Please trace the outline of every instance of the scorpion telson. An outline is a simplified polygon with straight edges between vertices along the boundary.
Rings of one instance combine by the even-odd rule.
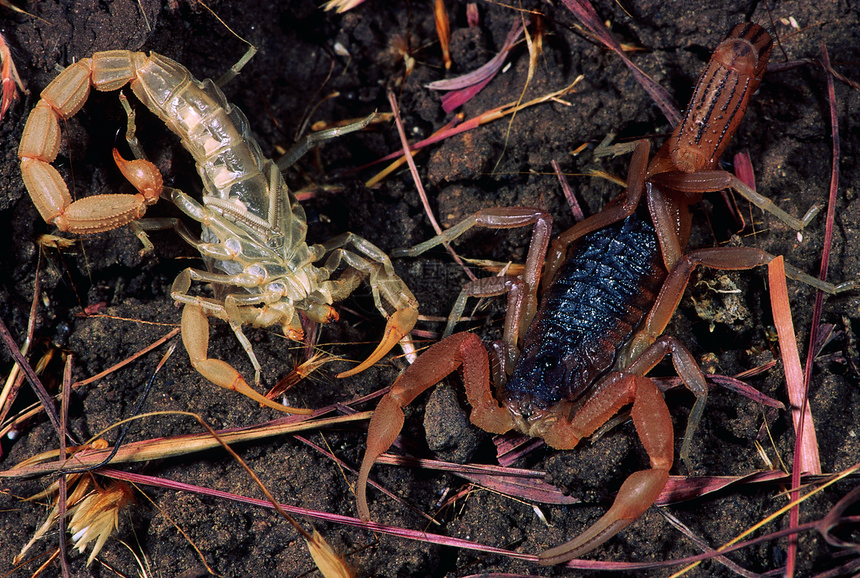
[[[139,230],[165,227],[165,222],[139,221],[147,207],[162,195],[162,178],[155,166],[141,158],[126,162],[114,152],[118,166],[140,193],[91,196],[72,202],[68,188],[53,163],[60,148],[60,119],[70,118],[84,105],[92,86],[101,91],[117,90],[128,83],[137,98],[175,133],[195,160],[204,188],[202,204],[177,189],[163,188],[166,195],[184,213],[203,225],[200,239],[175,220],[167,223],[200,252],[210,270],[185,269],[173,283],[172,298],[183,304],[182,339],[195,368],[214,384],[240,392],[266,406],[285,411],[308,412],[282,406],[260,395],[226,362],[208,358],[209,315],[227,320],[254,365],[256,383],[260,383],[260,366],[241,325],[260,327],[280,325],[289,339],[303,339],[299,313],[324,324],[339,318],[331,303],[345,299],[363,278],[369,281],[377,309],[388,318],[384,339],[366,361],[341,376],[359,372],[382,358],[414,325],[417,318],[417,300],[394,271],[389,257],[369,241],[348,232],[324,244],[306,244],[306,214],[286,185],[276,163],[264,157],[243,113],[229,102],[212,80],[196,81],[185,67],[159,54],[118,50],[96,53],[71,65],[46,87],[28,119],[19,148],[23,181],[42,217],[64,231],[83,234],[100,232],[131,224]],[[187,294],[193,280],[213,283],[216,298],[206,298]],[[328,133],[323,138],[362,128],[366,121]],[[343,263],[347,268],[337,279],[330,278]],[[137,157],[143,155],[128,138]],[[321,138],[317,136],[308,138],[306,145]]]
[[[792,218],[725,172],[715,168],[765,70],[771,49],[770,35],[756,23],[735,26],[717,48],[696,89],[684,119],[649,163],[649,142],[637,141],[630,164],[626,191],[600,211],[560,235],[547,250],[552,218],[542,210],[518,208],[484,210],[439,236],[409,250],[393,252],[393,256],[414,256],[442,242],[450,241],[474,225],[499,228],[535,226],[523,277],[495,277],[468,284],[462,291],[449,318],[445,339],[431,347],[399,378],[379,404],[369,426],[367,448],[356,489],[360,517],[370,519],[365,483],[373,463],[391,444],[404,424],[403,407],[442,378],[460,368],[471,411],[470,420],[486,431],[499,434],[514,430],[542,438],[553,448],[569,449],[594,432],[625,406],[632,404],[631,417],[650,459],[650,469],[633,473],[624,483],[608,513],[572,541],[539,553],[541,564],[558,564],[590,551],[628,526],[650,507],[665,486],[673,462],[674,438],[671,418],[662,396],[647,373],[668,354],[684,384],[696,395],[680,454],[688,463],[691,439],[704,408],[708,389],[703,375],[689,351],[673,337],[662,335],[683,294],[691,271],[697,265],[730,270],[748,269],[770,263],[775,257],[757,248],[711,248],[686,251],[691,221],[688,205],[699,201],[704,193],[730,187],[794,227],[801,229],[812,213],[802,220]],[[503,340],[494,344],[491,364],[480,338],[468,332],[450,335],[470,296],[509,295]],[[538,310],[537,291],[542,263],[544,292]],[[492,396],[491,377],[500,398]],[[834,286],[815,285],[835,293]]]

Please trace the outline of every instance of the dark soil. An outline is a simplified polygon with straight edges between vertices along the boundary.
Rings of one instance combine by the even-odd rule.
[[[202,266],[195,252],[171,230],[152,234],[156,254],[143,257],[128,227],[83,239],[65,251],[37,248],[36,237],[56,231],[44,224],[22,186],[16,151],[27,114],[59,67],[107,49],[152,50],[177,60],[199,78],[217,78],[244,53],[246,47],[197,2],[58,0],[23,4],[37,19],[2,9],[0,26],[30,93],[0,123],[0,314],[18,341],[23,341],[38,269],[42,295],[35,327],[40,353],[49,344],[73,355],[75,380],[99,373],[157,339],[180,321],[170,296],[171,281],[186,266]],[[625,176],[627,159],[595,161],[590,149],[574,157],[571,151],[615,131],[621,139],[651,137],[655,148],[671,127],[617,56],[584,37],[567,9],[529,1],[525,6],[543,13],[544,49],[524,100],[562,89],[581,73],[586,78],[565,101],[541,105],[434,146],[415,157],[434,210],[446,227],[482,207],[525,205],[551,211],[558,233],[574,222],[550,163],[557,160],[588,215],[620,192],[618,185],[580,175],[594,167]],[[342,16],[324,12],[309,0],[265,3],[212,1],[217,16],[261,50],[224,92],[245,112],[263,150],[273,157],[292,144],[310,110],[311,121],[352,119],[387,110],[386,89],[394,88],[410,139],[424,138],[449,121],[427,83],[445,77],[430,4],[371,1]],[[860,12],[849,2],[772,2],[738,2],[729,8],[713,8],[709,2],[636,2],[625,12],[614,2],[600,0],[595,7],[619,40],[645,49],[630,55],[639,66],[684,104],[711,51],[734,22],[758,21],[781,38],[771,62],[819,58],[824,44],[840,73],[858,80]],[[600,440],[569,453],[538,449],[516,465],[548,471],[550,481],[591,502],[579,507],[543,507],[551,526],[540,519],[531,505],[479,489],[438,515],[441,525],[428,528],[425,520],[371,490],[371,511],[379,522],[535,553],[577,535],[606,509],[605,501],[630,473],[648,462],[629,421]],[[151,576],[195,577],[207,574],[192,546],[170,521],[180,526],[221,576],[295,576],[316,571],[296,531],[272,512],[205,497],[149,488],[123,520],[117,536],[149,562]],[[760,190],[795,216],[827,198],[832,147],[825,73],[811,65],[766,75],[726,156],[749,150]],[[318,195],[307,203],[310,242],[321,242],[350,229],[388,251],[425,240],[433,234],[408,172],[401,171],[370,191],[361,184],[374,172],[337,178],[337,170],[362,165],[400,148],[393,125],[327,142],[287,174],[293,188],[336,182],[344,192]],[[838,472],[860,461],[860,411],[855,336],[860,324],[860,299],[857,292],[826,299],[822,321],[838,331],[814,366],[810,393],[824,472]],[[362,576],[462,576],[476,574],[582,575],[576,570],[549,568],[317,522],[316,526]],[[739,289],[740,318],[709,328],[687,295],[669,330],[722,374],[733,375],[774,358],[770,309],[763,270],[729,275]],[[282,502],[354,517],[353,476],[292,437],[239,447],[242,455]],[[677,464],[672,474],[739,475],[769,468],[753,446],[764,419],[760,406],[746,398],[715,387],[693,447],[694,473]],[[128,189],[109,157],[125,118],[114,94],[94,95],[80,113],[65,123],[61,168],[80,196]],[[837,112],[841,142],[840,172],[829,279],[846,281],[859,275],[860,200],[856,190],[860,179],[860,93],[836,81]],[[181,347],[163,370],[144,410],[194,410],[217,428],[275,419],[275,412],[211,385],[194,371]],[[732,489],[668,509],[715,548],[786,503],[781,486]],[[159,357],[152,354],[74,393],[69,428],[80,441],[128,415]],[[588,557],[616,561],[659,561],[696,554],[698,549],[652,508],[640,520]],[[480,3],[480,28],[467,29],[465,3],[450,2],[454,74],[470,71],[495,55],[518,13],[496,4]],[[817,276],[825,233],[822,216],[800,235],[755,209],[741,242],[781,255],[801,269]],[[405,363],[391,359],[352,379],[334,379],[348,364],[331,364],[292,391],[292,401],[314,408],[350,400],[390,384]],[[129,467],[130,470],[259,497],[244,471],[221,451]],[[444,251],[394,264],[429,316],[446,316],[465,278]],[[363,286],[340,310],[342,320],[322,330],[322,349],[354,360],[365,356],[381,334],[383,323]],[[53,480],[3,481],[0,574],[7,575],[14,556],[45,518],[46,508],[21,501]],[[190,157],[156,119],[139,106],[140,139],[169,182],[196,196],[201,190]],[[441,494],[464,488],[463,479],[436,471],[376,466],[374,477],[423,511],[434,512]],[[510,56],[511,67],[464,107],[467,118],[521,97],[529,55],[522,44]],[[529,233],[477,231],[456,246],[467,257],[522,262]],[[273,331],[249,331],[268,387],[283,377],[302,353]],[[695,209],[691,248],[724,244],[735,229],[718,194]],[[52,427],[40,419],[3,444],[2,470],[58,444]],[[130,549],[111,539],[90,568],[80,554],[70,555],[73,576],[137,575]],[[816,534],[800,537],[797,575],[808,576],[844,562]],[[308,434],[354,466],[365,451],[365,432],[356,428]],[[753,573],[779,569],[785,562],[787,542],[773,541],[730,557]],[[787,410],[768,420],[773,441],[761,441],[770,460],[791,465],[794,435]],[[253,370],[226,323],[213,323],[210,355],[227,361],[248,377]],[[164,416],[136,422],[132,440],[199,431],[199,425],[183,417]],[[814,295],[793,281],[788,286],[801,355],[805,358]],[[802,506],[802,520],[818,520],[854,485],[843,481]],[[781,365],[749,383],[787,404]],[[693,397],[675,392],[666,397],[680,435]],[[422,446],[424,396],[407,413],[407,433]],[[503,303],[497,300],[479,331],[488,340],[500,334]],[[396,39],[408,41],[417,63],[404,83],[404,63],[390,47]],[[691,573],[697,576],[733,575],[733,571],[709,561]],[[34,549],[37,555],[56,548],[55,533]],[[471,459],[494,463],[488,443]],[[169,203],[159,203],[150,215],[175,215]],[[82,317],[82,308],[104,303],[99,316]],[[13,364],[5,347],[0,356],[4,375]],[[441,332],[440,324],[422,320],[418,328]],[[29,577],[40,561],[11,573]],[[704,273],[711,285],[723,274]],[[46,575],[60,574],[55,561]]]

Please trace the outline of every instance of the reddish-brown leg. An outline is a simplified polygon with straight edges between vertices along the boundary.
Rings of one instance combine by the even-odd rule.
[[[474,226],[495,229],[516,228],[533,225],[533,232],[523,276],[525,287],[524,302],[518,325],[523,333],[537,310],[537,290],[540,273],[552,229],[552,217],[543,210],[521,207],[483,209],[439,235],[412,248],[392,251],[392,257],[415,257],[435,246],[452,241]],[[472,284],[473,289],[464,289],[455,304],[444,335],[450,335],[457,320],[464,309],[467,298],[471,295],[497,295],[503,293],[494,284],[499,282],[478,280]],[[485,287],[480,286],[482,282],[488,283]]]
[[[641,329],[633,339],[627,351],[627,359],[631,362],[640,356],[645,349],[650,346],[663,331],[671,318],[681,299],[693,269],[698,265],[724,270],[743,270],[770,263],[775,257],[760,249],[744,247],[712,248],[696,250],[684,255],[672,270],[663,285],[653,307],[646,318]]]
[[[366,454],[363,459],[356,487],[357,506],[359,515],[363,520],[370,520],[366,494],[366,485],[370,469],[377,458],[389,448],[403,427],[404,419],[402,408],[410,403],[419,395],[445,377],[461,367],[468,400],[472,407],[471,420],[477,426],[491,433],[505,433],[513,427],[513,418],[508,410],[501,407],[493,397],[490,389],[489,366],[486,350],[478,337],[470,333],[458,333],[439,342],[428,349],[398,379],[377,406],[369,425]]]

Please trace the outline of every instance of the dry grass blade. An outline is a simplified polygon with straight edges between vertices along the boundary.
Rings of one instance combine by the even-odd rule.
[[[202,417],[196,414],[187,414],[194,417],[207,432],[243,468],[265,495],[269,502],[280,515],[292,525],[305,541],[316,565],[325,578],[351,578],[354,574],[346,564],[334,551],[319,533],[314,528],[313,535],[309,534],[298,522],[283,509],[262,481],[250,467],[215,431]]]
[[[412,530],[370,522],[362,522],[356,518],[281,504],[281,508],[290,514],[372,531],[402,538],[492,554],[502,555],[514,559],[536,562],[535,556],[476,543],[469,540],[437,535],[423,531]],[[663,568],[681,564],[697,564],[703,560],[790,535],[800,531],[820,529],[821,520],[792,529],[782,530],[747,542],[723,547],[717,551],[676,560],[642,563],[608,562],[585,560],[573,560],[564,567],[571,568],[629,571],[653,568]],[[154,477],[104,468],[100,473],[105,476],[141,485],[147,485],[187,492],[191,492],[266,508],[274,508],[268,501]],[[828,476],[826,483],[803,498],[809,497],[860,469],[860,463],[836,476]],[[740,536],[736,541],[785,512],[795,504],[789,504],[776,513]],[[782,475],[777,471],[769,474]]]
[[[444,0],[436,0],[434,10],[434,18],[442,52],[444,65],[446,70],[450,70],[452,63],[450,53],[450,41],[451,35],[448,14],[444,4]]]
[[[698,547],[702,551],[709,554],[714,553],[714,560],[725,566],[737,574],[746,578],[755,578],[761,575],[750,571],[733,562],[725,556],[714,551],[704,539],[694,533],[691,529],[670,513],[661,508],[657,510],[667,521],[682,533]]]
[[[558,102],[558,99],[567,94],[573,92],[576,85],[583,80],[584,76],[580,75],[568,86],[560,90],[555,91],[522,104],[511,102],[487,111],[452,127],[448,130],[441,130],[430,137],[409,146],[409,150],[413,153],[418,150],[446,139],[468,131],[482,125],[502,118],[506,116],[533,106],[549,102]],[[362,170],[368,167],[402,157],[404,152],[398,151],[387,155],[372,162],[357,168],[356,171]]]
[[[553,160],[551,164],[562,188],[563,193],[571,209],[575,222],[581,222],[585,218],[582,210],[567,180],[561,170],[557,161]]]
[[[496,75],[500,71],[508,53],[513,47],[524,30],[524,24],[516,19],[499,53],[487,63],[476,70],[460,77],[430,83],[427,87],[433,90],[444,90],[451,91],[442,97],[442,105],[445,112],[449,113],[467,102],[485,87]]]
[[[805,402],[806,397],[802,370],[800,363],[788,296],[782,256],[778,256],[768,265],[768,278],[770,289],[772,312],[779,339],[780,349],[785,373],[789,399],[792,406],[792,418],[797,438],[795,471],[798,475],[802,472],[821,474],[821,469],[817,441],[812,416]]]
[[[375,186],[397,169],[407,162],[405,154],[397,158],[397,153],[393,155],[385,158],[396,158],[390,165],[365,182],[366,188],[371,188]],[[463,113],[459,113],[447,124],[437,131],[433,133],[430,138],[434,137],[456,127],[463,119]],[[414,157],[419,152],[420,148],[412,147],[409,154]],[[383,158],[376,162],[383,162]]]
[[[438,526],[441,524],[432,517],[380,484],[372,480],[367,480],[370,485],[387,496],[392,500],[398,503],[402,506],[412,511],[417,515],[424,517],[430,523]],[[300,435],[293,434],[293,438],[332,460],[342,470],[346,470],[357,476],[359,472],[331,452],[314,443]]]
[[[7,377],[0,395],[0,424],[4,423],[16,398],[25,377],[21,372],[20,366],[16,363]],[[27,333],[24,343],[20,350],[23,356],[28,355],[33,339],[40,295],[40,284],[41,254],[40,252],[34,279],[34,288],[28,320]],[[5,435],[8,431],[0,431],[0,435]],[[36,372],[41,371],[37,363]],[[2,456],[2,450],[0,450],[0,456]]]
[[[105,370],[95,375],[83,380],[74,383],[73,387],[83,386],[98,380],[120,369],[135,360],[158,347],[178,334],[180,330],[179,326],[175,328],[159,339],[130,356],[124,360]]]
[[[58,435],[62,435],[62,430],[59,418],[50,395],[47,392],[36,374],[30,365],[26,360],[14,340],[5,323],[0,318],[0,336],[6,345],[12,356],[23,371],[28,381],[39,399],[53,426]]]
[[[323,5],[323,9],[327,11],[336,10],[336,13],[340,14],[358,6],[364,2],[364,0],[330,0]]]
[[[162,438],[156,438],[126,444],[121,447],[111,461],[112,464],[138,462],[190,454],[220,446],[209,434],[201,433]],[[218,431],[217,435],[228,444],[256,440],[298,431],[368,419],[372,412],[361,412],[354,415],[320,419],[298,420],[308,416],[296,416],[292,418],[283,418],[264,424]],[[32,457],[0,473],[0,478],[23,478],[54,473],[59,470],[56,460],[59,453],[56,449]],[[109,447],[101,450],[91,449],[76,454],[69,462],[76,468],[91,467],[100,463],[113,450]],[[153,416],[164,415],[196,415],[185,412],[170,411],[144,414],[132,419],[142,419]],[[112,425],[109,429],[120,427],[123,422]]]
[[[317,352],[309,359],[296,366],[283,378],[264,395],[269,399],[275,400],[286,393],[290,389],[309,376],[318,369],[329,362],[339,360],[337,358],[321,352]]]

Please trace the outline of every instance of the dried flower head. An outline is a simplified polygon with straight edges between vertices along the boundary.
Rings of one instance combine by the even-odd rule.
[[[325,578],[351,578],[355,576],[352,570],[325,540],[315,528],[309,539],[306,534],[305,539],[311,555],[317,567]]]
[[[364,2],[364,0],[330,0],[323,5],[323,9],[326,11],[336,10],[338,14],[348,11]]]
[[[72,516],[68,526],[73,535],[73,540],[79,552],[83,553],[89,543],[96,541],[86,563],[90,565],[109,537],[118,528],[119,512],[133,501],[131,488],[125,483],[117,481],[112,481],[101,488],[97,487],[94,491],[87,495],[70,509]]]
[[[111,481],[102,487],[96,484],[92,475],[75,474],[70,476],[67,482],[70,490],[67,500],[67,515],[71,516],[69,527],[73,535],[73,540],[79,552],[83,553],[87,545],[95,539],[95,544],[87,562],[88,566],[92,562],[108,538],[117,528],[120,511],[133,501],[131,488],[123,482]],[[59,516],[58,491],[59,487],[56,481],[47,490],[30,499],[34,499],[54,495],[53,507],[47,519],[16,557],[14,563],[18,563],[33,544],[45,535],[56,524]]]

